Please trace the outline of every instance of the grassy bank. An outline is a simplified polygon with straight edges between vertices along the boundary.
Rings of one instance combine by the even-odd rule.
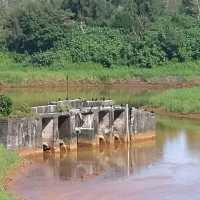
[[[10,170],[15,167],[19,163],[20,159],[18,155],[16,153],[8,151],[1,145],[0,146],[0,199],[3,200],[14,200],[15,198],[10,195],[5,191],[4,186],[4,182],[7,175],[9,171]]]
[[[166,91],[163,92],[150,98],[149,100],[149,104],[154,107],[158,108],[162,108],[166,110],[167,111],[171,112],[190,113],[200,113],[200,87],[193,87],[193,88],[173,89]]]
[[[0,54],[0,60],[1,58],[0,67],[0,84],[8,84],[12,85],[21,84],[25,85],[29,82],[37,84],[36,80],[42,82],[55,81],[66,81],[68,75],[70,80],[82,80],[101,81],[124,80],[128,80],[137,78],[141,78],[143,80],[157,80],[163,77],[170,76],[175,76],[180,77],[187,80],[192,79],[197,79],[200,75],[200,62],[176,63],[168,63],[161,66],[156,66],[150,69],[146,68],[138,68],[133,66],[129,67],[123,66],[114,66],[111,68],[105,68],[98,64],[92,63],[79,63],[75,64],[65,63],[63,67],[58,66],[46,67],[37,67],[29,66],[26,64],[20,64],[15,62],[14,59],[8,56]]]

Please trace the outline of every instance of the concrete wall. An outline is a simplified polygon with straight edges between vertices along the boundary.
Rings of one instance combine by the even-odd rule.
[[[142,134],[144,135],[155,130],[155,114],[138,109],[118,106],[103,106],[106,105],[111,105],[113,101],[84,101],[78,100],[70,101],[57,102],[54,104],[42,107],[36,107],[32,109],[40,116],[33,118],[11,119],[4,121],[0,121],[0,143],[7,145],[7,147],[12,149],[30,147],[28,148],[41,147],[43,143],[47,143],[52,146],[57,145],[61,139],[68,145],[70,149],[77,149],[77,145],[84,144],[99,145],[100,141],[107,143],[113,143],[114,139],[119,139],[120,141],[129,142],[132,137]],[[76,107],[81,106],[98,106],[96,107],[83,107],[79,109],[75,108],[69,110],[69,111],[58,113],[55,107],[60,104],[69,104]]]
[[[4,144],[2,145],[7,146],[7,140],[8,126],[8,120],[0,120],[0,144]]]
[[[79,127],[79,129],[77,135],[77,144],[80,145],[93,145],[93,144],[95,140],[95,129],[96,119],[95,121],[96,116],[96,112],[94,111],[88,110],[90,111],[86,112],[84,111],[82,114],[82,118],[81,116],[82,123]]]
[[[29,118],[31,119],[9,119],[8,122],[7,142],[7,148],[9,149],[13,149],[29,147],[31,148],[40,146],[40,145],[42,138],[41,132],[42,124],[40,119],[35,119]]]
[[[132,135],[143,134],[153,131],[155,131],[155,127],[156,123],[155,114],[148,112],[147,112],[143,110],[132,108],[131,111],[130,127],[130,131]]]
[[[87,107],[99,107],[104,106],[102,107],[111,106],[113,105],[113,101],[112,100],[98,101],[87,101],[79,99],[74,99],[76,100],[67,100],[55,102],[52,102],[48,105],[34,107],[32,108],[32,112],[40,114],[54,113],[59,112],[60,108],[69,109],[73,108],[75,109],[79,109]]]

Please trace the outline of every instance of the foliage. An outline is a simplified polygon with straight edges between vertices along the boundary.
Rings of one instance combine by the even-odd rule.
[[[198,0],[197,1],[195,0],[182,0],[182,3],[181,10],[184,14],[192,16],[196,16],[200,13],[197,12],[199,12],[198,10],[199,4],[198,6],[199,2]]]
[[[74,28],[74,29],[71,33],[70,39],[67,42],[67,48],[68,48],[72,58],[73,62],[86,62],[91,61],[99,63],[106,67],[110,67],[113,64],[119,63],[120,59],[120,52],[123,46],[124,40],[124,38],[120,31],[114,30],[107,28],[99,28],[101,27],[91,28],[89,27],[84,30],[84,32],[78,28]]]
[[[186,62],[200,59],[200,25],[198,7],[198,1],[192,0],[175,1],[178,3],[173,3],[157,0],[117,0],[113,1],[101,0],[72,0],[30,1],[18,0],[6,4],[6,1],[1,1],[0,18],[0,49],[5,52],[6,50],[12,53],[12,58],[15,62],[24,66],[34,65],[35,66],[48,66],[52,68],[58,69],[70,63],[90,62],[99,63],[106,68],[110,68],[115,65],[126,66],[136,66],[144,68],[151,68],[156,65],[160,65],[170,61],[177,62]]]
[[[65,105],[62,104],[58,105],[56,109],[58,113],[59,112],[60,113],[69,111],[71,108],[69,105]]]
[[[7,39],[7,45],[10,50],[16,51],[20,53],[26,53],[24,52],[32,53],[36,52],[45,51],[56,46],[57,41],[62,41],[65,37],[65,33],[68,28],[69,30],[69,21],[67,13],[54,9],[53,6],[47,3],[43,4],[40,2],[33,2],[29,1],[29,2],[25,4],[25,7],[19,7],[12,12],[8,18],[6,26],[9,32]]]
[[[12,111],[12,102],[10,98],[4,95],[0,95],[0,116],[8,116]]]
[[[11,114],[11,117],[24,117],[28,116],[29,117],[33,115],[31,108],[29,105],[22,103],[21,104],[16,106],[17,105],[13,106],[13,110]]]

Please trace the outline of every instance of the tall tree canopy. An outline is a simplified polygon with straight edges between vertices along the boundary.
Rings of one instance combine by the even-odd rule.
[[[28,58],[28,62],[41,65],[50,65],[61,58],[71,62],[96,62],[101,63],[105,66],[111,66],[112,64],[129,65],[133,65],[145,67],[150,67],[171,60],[175,60],[181,62],[188,60],[200,58],[200,43],[199,39],[200,25],[200,0],[0,0],[0,51],[8,51],[19,54]]]

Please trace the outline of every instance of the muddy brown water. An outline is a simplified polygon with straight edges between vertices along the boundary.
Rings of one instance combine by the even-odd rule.
[[[58,155],[52,156],[46,155],[28,158],[32,160],[32,164],[29,169],[17,175],[9,187],[9,191],[16,196],[22,197],[27,200],[117,200],[186,200],[200,200],[200,122],[195,121],[163,117],[158,116],[155,141],[150,141],[144,144],[130,145],[120,145],[115,147],[95,149],[81,148],[78,151],[63,155]]]

